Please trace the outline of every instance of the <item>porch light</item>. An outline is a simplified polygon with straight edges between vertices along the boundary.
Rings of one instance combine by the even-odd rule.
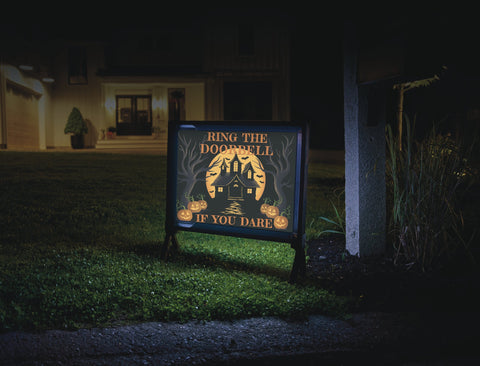
[[[113,112],[115,109],[115,98],[111,97],[107,97],[105,102],[105,106],[106,108],[109,112]]]
[[[164,99],[162,98],[156,98],[154,97],[152,101],[152,107],[154,110],[159,109],[164,109],[165,103]]]

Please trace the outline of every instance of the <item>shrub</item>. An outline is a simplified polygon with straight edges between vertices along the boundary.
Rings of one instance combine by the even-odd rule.
[[[400,151],[397,140],[393,135],[391,128],[387,125],[387,145],[388,149],[387,166],[387,189],[389,193],[390,232],[392,236],[395,263],[403,263],[411,266],[416,265],[423,271],[431,270],[445,264],[445,260],[453,255],[460,245],[466,243],[462,236],[463,218],[459,203],[460,196],[466,192],[472,173],[468,166],[468,151],[460,142],[456,142],[449,134],[441,135],[433,127],[422,141],[415,141],[413,135],[414,128],[407,119],[403,150]]]
[[[87,133],[88,132],[88,128],[86,123],[80,111],[75,107],[74,106],[68,118],[64,131],[65,134],[71,133],[74,135],[82,135]]]

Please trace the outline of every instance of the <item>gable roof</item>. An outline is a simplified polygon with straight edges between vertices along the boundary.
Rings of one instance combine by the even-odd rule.
[[[232,183],[235,178],[239,178],[238,179],[242,185],[248,188],[255,188],[259,187],[258,183],[254,180],[250,180],[246,179],[243,175],[240,175],[236,173],[227,173],[224,175],[219,175],[212,184],[212,186],[227,186]]]
[[[251,161],[247,163],[244,168],[242,174],[245,174],[246,171],[250,169],[254,170],[252,166]]]

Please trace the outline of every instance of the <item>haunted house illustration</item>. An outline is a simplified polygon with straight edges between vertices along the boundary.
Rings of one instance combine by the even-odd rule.
[[[254,179],[255,172],[250,162],[243,164],[239,159],[237,154],[235,154],[234,158],[228,162],[224,159],[220,168],[220,173],[216,180],[212,184],[215,188],[215,199],[245,201],[254,200],[256,195],[256,190],[259,186]]]

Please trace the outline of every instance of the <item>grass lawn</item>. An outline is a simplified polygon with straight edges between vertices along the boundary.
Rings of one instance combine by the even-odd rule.
[[[341,315],[348,311],[349,300],[311,285],[292,285],[287,282],[295,253],[288,244],[184,232],[178,234],[180,249],[179,254],[165,262],[159,259],[159,250],[164,237],[166,162],[165,157],[146,155],[129,155],[53,153],[0,152],[0,330],[66,328],[98,326],[144,321],[232,319],[254,316],[298,317],[313,313]],[[307,236],[311,238],[327,228],[319,216],[334,217],[330,199],[335,199],[334,189],[343,185],[344,170],[342,165],[311,164],[310,168],[307,205]]]

